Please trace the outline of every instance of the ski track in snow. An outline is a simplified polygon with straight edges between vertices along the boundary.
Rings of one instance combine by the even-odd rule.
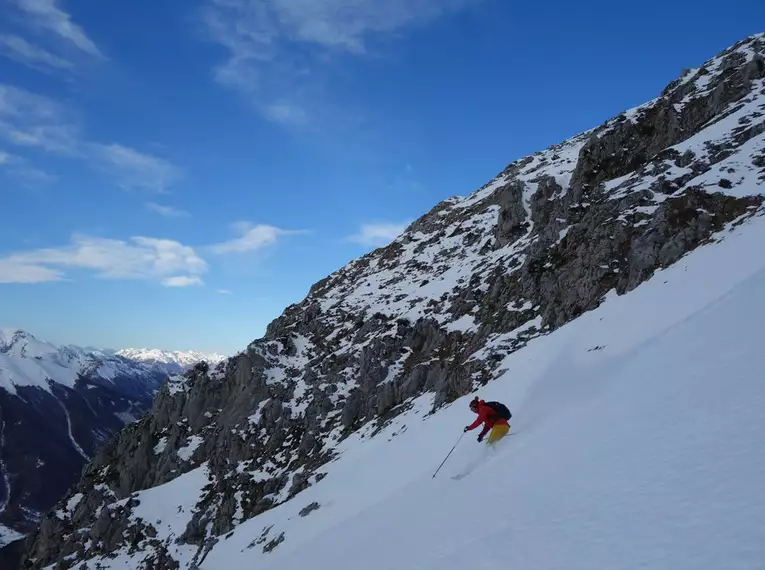
[[[88,462],[90,461],[90,458],[84,451],[76,441],[73,435],[72,430],[72,426],[70,416],[68,411],[65,405],[62,401],[57,398],[65,414],[67,425],[67,429],[69,438],[72,444],[79,454]]]

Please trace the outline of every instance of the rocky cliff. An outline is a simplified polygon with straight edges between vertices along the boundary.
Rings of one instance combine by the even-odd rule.
[[[212,368],[201,364],[186,374],[172,377],[163,387],[147,416],[118,433],[87,466],[81,480],[66,498],[42,520],[38,533],[28,540],[23,568],[43,568],[126,567],[147,569],[191,568],[203,561],[207,551],[238,524],[288,500],[331,472],[329,466],[342,439],[363,426],[372,433],[406,409],[417,395],[433,393],[433,411],[499,375],[498,363],[533,337],[546,334],[599,305],[608,293],[625,294],[688,252],[720,237],[719,230],[761,213],[765,183],[765,34],[745,39],[667,86],[657,98],[561,144],[512,163],[488,184],[466,198],[447,199],[414,223],[393,243],[354,261],[313,286],[308,296],[269,325],[266,335],[232,358]],[[250,545],[268,552],[278,549],[285,536],[269,536],[268,529]],[[161,507],[161,489],[182,488],[183,504]]]

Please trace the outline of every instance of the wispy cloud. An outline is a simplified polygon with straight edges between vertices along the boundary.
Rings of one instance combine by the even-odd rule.
[[[0,84],[0,137],[13,144],[22,147],[34,147],[62,155],[74,155],[80,152],[79,130],[71,113],[51,99],[11,85]]]
[[[225,289],[220,289],[216,290],[216,293],[222,295],[230,295],[233,293],[229,290]]]
[[[254,225],[248,222],[238,222],[233,225],[235,232],[239,234],[239,237],[209,246],[209,250],[216,254],[242,253],[254,251],[276,243],[280,236],[305,233],[305,230],[284,230],[273,226],[260,224]]]
[[[46,184],[51,184],[59,180],[59,176],[34,167],[27,167],[23,166],[13,170],[13,174],[23,181],[31,185]]]
[[[287,125],[301,125],[305,123],[307,119],[307,114],[306,109],[295,104],[284,102],[265,105],[263,112],[267,118],[274,122],[281,123]]]
[[[22,260],[6,259],[0,259],[0,283],[13,283],[28,284],[55,281],[63,280],[63,275],[61,271],[40,265],[27,263]]]
[[[76,116],[64,106],[51,99],[14,86],[0,84],[0,138],[20,148],[38,149],[58,155],[85,161],[91,166],[107,174],[119,185],[123,187],[156,192],[166,192],[171,185],[181,179],[183,174],[180,168],[166,160],[117,143],[105,144],[87,140],[83,137]]]
[[[393,37],[407,28],[424,24],[481,0],[207,0],[202,18],[208,37],[228,50],[228,58],[214,70],[216,79],[222,85],[244,92],[253,99],[266,117],[277,122],[292,124],[307,122],[311,101],[300,93],[310,85],[311,95],[319,81],[317,73],[328,56],[342,54],[362,55],[367,52],[369,43],[375,40]]]
[[[39,184],[50,183],[58,179],[56,176],[44,171],[31,166],[28,160],[20,156],[0,150],[0,167],[4,169],[18,179],[26,183],[34,185]]]
[[[10,169],[9,172],[24,185],[28,187],[49,184],[53,183],[59,180],[58,176],[37,168],[29,166],[25,163],[20,163],[20,164]]]
[[[162,281],[163,285],[167,287],[172,287],[179,288],[193,286],[198,285],[202,285],[203,283],[202,279],[198,277],[192,276],[177,276],[173,277],[167,278]]]
[[[162,193],[166,191],[170,185],[181,178],[181,170],[171,163],[165,160],[119,144],[111,144],[107,145],[92,143],[88,146],[91,150],[90,154],[101,166],[114,175],[119,184],[125,187],[149,190]]]
[[[51,33],[63,42],[92,57],[103,58],[103,54],[96,45],[86,34],[80,26],[73,22],[71,15],[60,8],[55,0],[10,0],[18,9],[26,15],[28,24],[33,28]]]
[[[159,280],[163,285],[175,287],[201,283],[201,277],[208,269],[208,265],[192,248],[172,240],[143,237],[134,237],[127,241],[94,237],[86,235],[74,235],[69,246],[41,249],[15,253],[0,259],[0,283],[26,283],[62,280],[66,269],[77,269],[94,271],[97,277],[111,279],[132,279]]]
[[[367,223],[362,225],[358,233],[349,237],[348,240],[365,246],[381,246],[386,245],[403,233],[411,222],[396,223],[386,222],[376,222],[374,223]]]
[[[42,71],[70,69],[74,66],[71,62],[50,52],[43,48],[32,44],[22,37],[15,35],[0,35],[0,54],[8,58],[24,64],[28,66]]]
[[[169,206],[159,204],[152,202],[146,204],[147,209],[157,213],[165,217],[187,217],[190,215],[189,212]]]

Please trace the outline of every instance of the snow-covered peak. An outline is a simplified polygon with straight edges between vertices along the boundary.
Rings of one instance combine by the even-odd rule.
[[[18,329],[7,327],[0,327],[0,344],[6,343],[16,335],[16,333],[23,332]]]
[[[50,343],[38,339],[30,333],[19,329],[7,328],[0,328],[0,353],[23,358],[29,358],[44,357],[58,352],[59,348]]]
[[[227,356],[216,353],[205,353],[191,350],[183,351],[168,351],[157,349],[135,348],[126,348],[116,352],[116,355],[135,361],[166,365],[175,365],[181,368],[188,368],[201,361],[206,361],[210,364],[215,364],[225,359]]]
[[[158,388],[159,379],[166,371],[153,365],[111,355],[106,352],[94,352],[75,346],[61,346],[39,339],[27,331],[11,328],[1,328],[0,333],[0,387],[13,394],[17,393],[16,387],[37,387],[49,391],[49,382],[72,388],[79,379],[109,383],[138,380],[143,383],[138,391],[152,393]]]

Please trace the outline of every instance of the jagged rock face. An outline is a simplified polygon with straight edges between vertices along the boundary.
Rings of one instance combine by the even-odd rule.
[[[436,408],[490,380],[503,357],[537,335],[544,334],[598,306],[608,292],[625,293],[713,237],[724,226],[761,211],[765,181],[765,75],[763,35],[747,39],[667,87],[659,98],[566,142],[516,162],[468,198],[446,200],[416,222],[393,243],[355,261],[313,286],[306,299],[288,309],[268,327],[266,336],[211,371],[205,365],[167,381],[148,415],[119,433],[89,465],[76,489],[43,521],[39,533],[29,541],[24,568],[71,567],[75,562],[138,552],[147,557],[141,568],[187,568],[202,561],[212,544],[239,523],[287,499],[325,475],[323,469],[341,438],[371,421],[379,425],[404,410],[413,397],[432,391]],[[163,521],[145,520],[146,490],[159,485],[189,485],[193,507],[177,506],[183,523],[170,532]],[[278,550],[278,536],[265,546]]]

